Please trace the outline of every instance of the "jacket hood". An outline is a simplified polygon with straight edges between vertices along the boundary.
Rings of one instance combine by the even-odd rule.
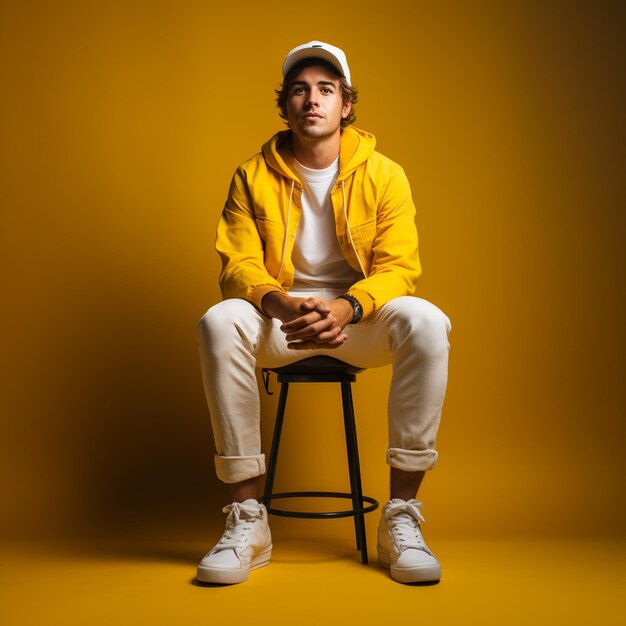
[[[375,138],[372,134],[352,126],[347,126],[341,130],[341,142],[339,160],[339,172],[338,181],[347,178],[355,169],[369,158],[374,150],[376,142]],[[277,133],[262,146],[262,154],[268,166],[287,178],[297,181],[299,180],[293,167],[294,158],[288,147],[288,141],[292,133],[292,130],[284,130]]]

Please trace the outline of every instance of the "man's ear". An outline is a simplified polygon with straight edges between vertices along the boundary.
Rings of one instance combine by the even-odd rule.
[[[342,113],[342,119],[346,119],[350,113],[352,108],[352,103],[353,102],[349,101],[343,106]]]

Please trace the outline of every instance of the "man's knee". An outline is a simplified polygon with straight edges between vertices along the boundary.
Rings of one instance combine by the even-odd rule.
[[[435,305],[423,299],[410,296],[393,299],[389,304],[393,307],[396,324],[408,334],[413,342],[424,351],[435,352],[449,348],[448,337],[451,330],[451,324],[449,318]]]
[[[253,305],[246,301],[241,299],[227,299],[211,307],[207,311],[200,319],[197,324],[197,333],[200,341],[209,341],[213,345],[221,339],[226,339],[232,336],[233,332],[237,333],[239,328],[252,316],[258,315]]]

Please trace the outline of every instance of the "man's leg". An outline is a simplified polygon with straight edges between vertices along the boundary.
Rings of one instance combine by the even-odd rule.
[[[427,301],[412,296],[393,299],[360,325],[346,327],[348,340],[331,354],[337,358],[361,367],[378,367],[391,363],[393,367],[388,406],[388,421],[389,443],[387,461],[391,468],[403,471],[391,473],[391,490],[417,490],[422,478],[421,473],[432,469],[437,459],[435,444],[446,389],[450,323],[443,312]]]
[[[440,580],[441,569],[438,561],[424,541],[420,525],[423,520],[421,513],[422,504],[415,499],[426,470],[431,469],[436,461],[435,440],[440,420],[447,381],[448,341],[450,322],[437,308],[420,299],[401,298],[391,302],[387,313],[393,332],[394,355],[393,360],[394,371],[389,398],[389,426],[390,500],[382,510],[378,534],[378,553],[381,564],[389,568],[394,579],[400,582],[423,582]]]
[[[235,483],[229,484],[232,502],[243,502],[248,499],[258,499],[258,477],[255,477]]]
[[[378,537],[379,560],[383,566],[390,568],[393,579],[404,582],[439,580],[440,564],[424,543],[420,527],[422,505],[415,498],[426,471],[433,467],[437,458],[435,443],[447,381],[448,337],[451,322],[437,307],[420,298],[404,297],[390,301],[364,323],[353,328],[348,327],[349,340],[337,351],[337,357],[363,367],[376,367],[387,352],[387,359],[394,365],[388,405],[389,444],[387,460],[390,465],[390,501],[383,507]]]
[[[229,484],[238,483],[260,475],[265,471],[265,457],[261,454],[260,439],[260,403],[255,371],[256,361],[254,356],[264,327],[268,322],[250,303],[243,300],[233,299],[224,301],[210,308],[197,324],[203,383],[211,420],[216,449],[215,464],[218,478]]]
[[[417,493],[425,475],[425,471],[408,472],[394,467],[390,467],[390,499],[401,499],[407,501],[416,498]]]
[[[278,320],[271,320],[260,314],[254,306],[244,300],[230,299],[213,306],[201,319],[198,326],[203,382],[210,413],[216,448],[215,465],[218,478],[229,485],[233,503],[223,509],[228,515],[225,532],[219,542],[202,560],[198,568],[198,579],[204,582],[221,583],[234,583],[246,580],[250,571],[269,562],[272,546],[266,508],[257,501],[259,475],[265,473],[265,457],[261,452],[260,429],[260,401],[255,371],[256,365],[270,367],[284,365],[303,357],[289,350]]]
[[[242,300],[227,300],[209,309],[198,324],[198,331],[203,381],[212,424],[216,449],[215,464],[218,477],[229,485],[233,503],[223,509],[228,514],[225,531],[216,546],[207,553],[198,566],[197,579],[204,582],[230,584],[246,581],[251,570],[269,563],[272,547],[271,537],[265,507],[257,502],[257,477],[265,471],[265,460],[260,447],[260,402],[255,372],[256,360],[254,355],[264,328],[270,323],[250,304]]]

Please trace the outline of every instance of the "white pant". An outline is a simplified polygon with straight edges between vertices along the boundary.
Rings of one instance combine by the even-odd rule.
[[[389,446],[386,461],[393,467],[408,471],[430,470],[437,460],[435,441],[440,419],[447,381],[450,321],[442,311],[426,300],[407,296],[394,299],[359,324],[346,327],[347,340],[338,349],[326,350],[294,351],[289,349],[279,320],[266,318],[251,304],[241,299],[228,299],[210,308],[198,323],[203,382],[211,418],[216,448],[215,464],[218,478],[229,484],[262,475],[265,471],[265,456],[261,453],[260,430],[260,402],[255,367],[275,368],[312,356],[326,354],[360,367],[370,368],[393,364],[388,409]],[[330,295],[317,292],[322,298]]]

